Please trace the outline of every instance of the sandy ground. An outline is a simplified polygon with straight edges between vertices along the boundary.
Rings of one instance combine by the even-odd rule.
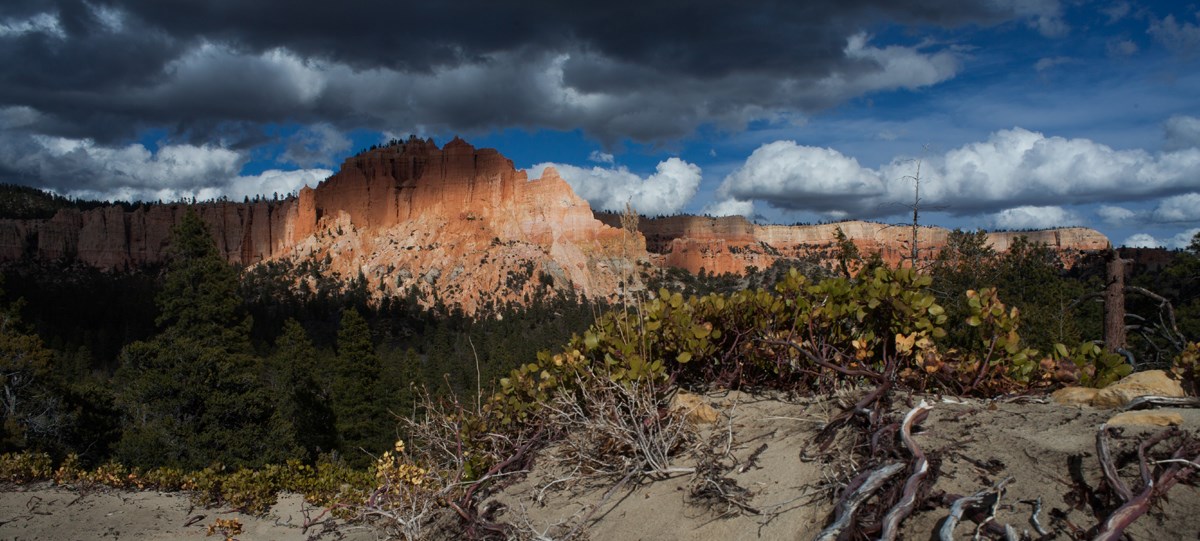
[[[361,541],[374,540],[378,537],[373,529],[322,520],[305,530],[306,517],[317,518],[322,510],[305,504],[302,497],[294,494],[282,495],[277,503],[265,516],[255,517],[220,508],[207,509],[194,507],[186,495],[175,493],[112,491],[75,491],[43,483],[28,486],[6,487],[0,494],[0,539],[15,541],[50,540],[54,541],[131,539],[151,541],[185,539],[224,539],[219,532],[207,538],[208,526],[218,519],[237,519],[243,526],[243,533],[235,538],[243,540],[333,540]]]
[[[747,491],[743,507],[700,501],[691,494],[696,479],[689,475],[646,481],[614,491],[585,526],[592,540],[735,540],[739,539],[810,540],[826,525],[834,506],[831,489],[858,467],[847,460],[810,458],[819,453],[811,443],[819,428],[834,411],[828,399],[784,401],[732,393],[706,397],[725,417],[706,429],[708,436],[728,442],[733,459],[726,477]],[[1038,537],[1030,520],[1034,504],[1020,502],[1042,499],[1040,522],[1052,535],[1047,539],[1070,539],[1073,528],[1087,529],[1099,522],[1088,510],[1067,504],[1074,490],[1070,470],[1072,462],[1092,488],[1102,479],[1095,451],[1096,428],[1114,413],[1110,411],[1051,404],[1048,400],[1013,402],[927,398],[935,405],[914,440],[937,463],[933,490],[953,494],[974,494],[1010,476],[995,519]],[[505,506],[498,518],[516,524],[535,534],[556,534],[568,529],[612,488],[613,482],[597,486],[560,480],[570,473],[559,467],[537,467],[531,475],[493,498]],[[1169,494],[1169,498],[1127,531],[1131,539],[1200,539],[1200,490],[1180,483]],[[946,505],[919,510],[902,525],[902,539],[932,539],[947,513]],[[1113,450],[1129,448],[1139,435],[1158,432],[1159,428],[1125,429],[1122,439],[1114,439]],[[1200,410],[1177,409],[1184,417],[1184,430],[1200,433]],[[1138,476],[1137,463],[1126,463],[1121,475],[1134,487]],[[971,539],[976,525],[967,519],[957,529],[958,539]],[[692,466],[684,459],[678,466]],[[753,465],[747,460],[758,453]]]
[[[528,538],[558,538],[577,525],[592,540],[663,540],[812,539],[827,522],[834,504],[832,493],[859,466],[835,454],[821,457],[811,442],[819,427],[837,411],[831,399],[791,400],[730,393],[704,397],[723,415],[717,423],[701,427],[702,437],[724,453],[724,491],[741,493],[740,506],[694,497],[697,478],[689,474],[619,483],[619,479],[581,479],[555,457],[553,448],[543,451],[531,471],[485,501],[479,508],[491,510],[495,519],[515,525]],[[923,397],[935,405],[914,439],[934,460],[933,491],[970,495],[1011,476],[994,518],[1032,535],[1032,500],[1042,499],[1040,522],[1051,534],[1043,539],[1072,539],[1098,522],[1086,506],[1078,505],[1073,477],[1098,487],[1101,477],[1095,449],[1096,428],[1114,413],[1110,411],[1051,404],[1045,400],[1005,401],[960,400]],[[43,485],[4,488],[0,493],[0,539],[24,540],[111,539],[161,540],[205,537],[206,527],[218,518],[236,518],[246,527],[240,540],[327,539],[369,540],[381,537],[377,530],[355,525],[319,526],[303,531],[305,519],[320,514],[294,495],[285,495],[266,517],[251,517],[220,509],[194,509],[184,495],[145,492],[79,492]],[[1127,531],[1131,539],[1200,539],[1200,489],[1180,483],[1148,514]],[[948,508],[943,504],[920,509],[902,525],[903,539],[934,539]],[[1128,429],[1112,445],[1118,455],[1135,444],[1138,437],[1161,429]],[[1200,410],[1179,409],[1186,431],[1200,434]],[[1121,475],[1136,487],[1137,463],[1123,461]],[[967,519],[959,527],[957,539],[970,539],[976,525]],[[459,534],[431,533],[429,539],[457,539]],[[675,466],[696,466],[694,458],[682,457]]]

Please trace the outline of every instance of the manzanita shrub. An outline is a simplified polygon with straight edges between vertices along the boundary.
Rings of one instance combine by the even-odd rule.
[[[966,324],[975,331],[971,346],[960,349],[942,348],[938,341],[946,336],[947,315],[930,290],[931,278],[911,269],[878,267],[853,278],[831,278],[816,282],[793,270],[771,291],[760,289],[690,298],[664,290],[640,303],[611,311],[556,353],[546,352],[501,380],[500,390],[491,400],[488,410],[502,424],[522,421],[558,391],[575,384],[580,366],[601,370],[614,382],[669,381],[697,386],[760,387],[802,392],[819,390],[860,370],[879,370],[887,362],[899,363],[898,376],[909,388],[981,395],[1016,392],[1055,381],[1058,363],[1021,342],[1019,309],[1007,307],[992,289],[967,292],[969,312]],[[1084,378],[1092,385],[1103,384],[1125,369],[1107,364],[1107,358],[1084,355],[1082,362],[1096,362]]]

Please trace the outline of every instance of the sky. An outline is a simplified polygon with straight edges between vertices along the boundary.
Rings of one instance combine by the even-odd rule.
[[[1021,229],[1081,225],[1098,229],[1118,245],[1184,248],[1200,230],[1200,3],[1184,0],[853,0],[793,2],[612,0],[601,3],[546,1],[381,2],[310,0],[5,0],[0,6],[0,182],[34,186],[72,197],[147,201],[287,194],[331,176],[346,157],[379,142],[416,135],[443,144],[458,135],[478,147],[494,147],[536,178],[550,164],[595,208],[622,209],[627,202],[643,214],[739,214],[762,223],[804,223],[848,219],[908,222],[916,205],[923,224],[966,229]]]

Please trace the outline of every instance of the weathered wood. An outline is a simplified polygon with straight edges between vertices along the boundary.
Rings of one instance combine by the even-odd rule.
[[[871,472],[857,489],[841,501],[837,507],[835,521],[815,537],[813,541],[835,541],[851,522],[860,505],[868,499],[889,479],[904,470],[904,463],[894,462],[883,466]]]
[[[1143,396],[1132,399],[1125,407],[1124,410],[1133,410],[1148,409],[1158,407],[1191,408],[1200,408],[1200,397],[1176,397],[1154,396]]]
[[[929,472],[929,463],[925,455],[912,437],[912,428],[914,424],[923,420],[933,407],[923,400],[918,405],[908,412],[902,421],[900,435],[902,441],[914,458],[910,475],[904,486],[900,499],[889,511],[883,519],[880,539],[884,541],[892,541],[896,539],[899,533],[900,522],[909,516],[915,508],[917,495],[920,485]]]
[[[1104,347],[1106,351],[1115,353],[1125,348],[1126,342],[1125,313],[1125,269],[1129,260],[1120,258],[1120,255],[1113,249],[1108,252],[1106,269],[1107,283],[1104,300]]]

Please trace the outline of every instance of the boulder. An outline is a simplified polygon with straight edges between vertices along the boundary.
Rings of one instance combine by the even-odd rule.
[[[1179,413],[1166,411],[1129,411],[1119,413],[1115,415],[1106,422],[1110,426],[1161,426],[1161,427],[1182,425],[1183,419]]]
[[[678,391],[672,399],[670,407],[672,412],[681,412],[690,423],[697,424],[708,424],[715,423],[719,418],[719,413],[701,397],[695,394],[682,391]]]
[[[1098,393],[1099,389],[1084,387],[1076,387],[1072,386],[1059,389],[1052,393],[1051,397],[1054,402],[1061,405],[1090,406]]]
[[[1183,397],[1185,393],[1180,383],[1161,370],[1150,370],[1132,374],[1109,386],[1099,391],[1091,403],[1096,408],[1116,408],[1123,407],[1137,397],[1148,396]]]

